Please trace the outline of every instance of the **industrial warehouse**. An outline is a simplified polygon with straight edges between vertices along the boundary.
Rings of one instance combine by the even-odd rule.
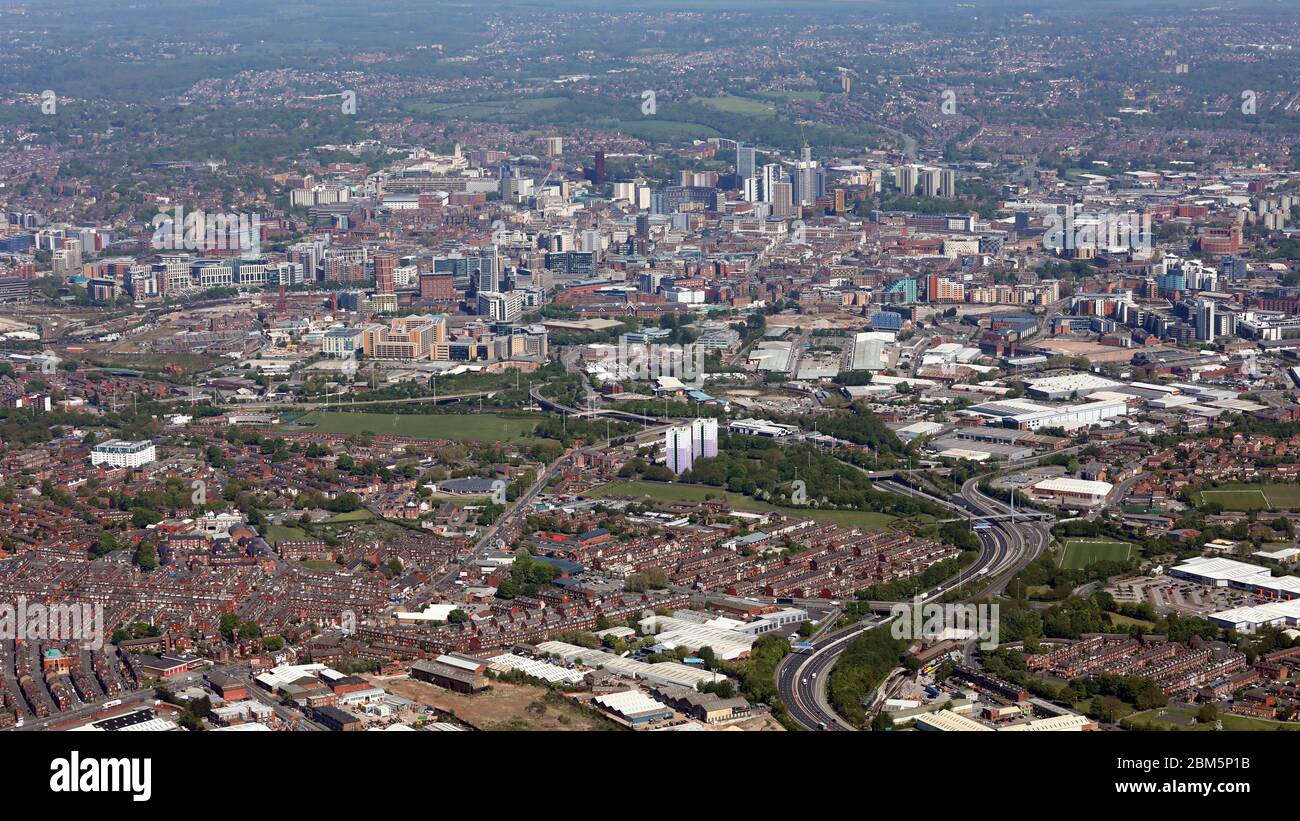
[[[1207,618],[1219,625],[1243,632],[1253,632],[1265,626],[1300,626],[1300,582],[1300,578],[1292,576],[1273,576],[1268,568],[1225,558],[1209,557],[1196,557],[1168,570],[1170,575],[1214,587],[1226,587],[1277,600],[1258,605],[1230,609],[1209,614]]]

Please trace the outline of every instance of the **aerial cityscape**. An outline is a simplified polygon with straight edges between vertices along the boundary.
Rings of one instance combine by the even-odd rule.
[[[1300,730],[1300,450],[1300,17],[1289,3],[1256,0],[1199,7],[1173,2],[734,2],[730,0],[453,4],[423,0],[341,2],[3,0],[0,162],[0,731],[189,732],[521,731],[938,733],[1040,731],[1124,733]]]

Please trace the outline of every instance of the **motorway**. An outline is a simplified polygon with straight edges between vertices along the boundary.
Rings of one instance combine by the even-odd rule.
[[[974,579],[976,588],[989,579],[994,580],[982,592],[998,596],[1013,576],[1046,549],[1052,537],[1042,523],[1009,518],[1010,506],[979,491],[977,478],[966,482],[957,497],[945,498],[889,479],[876,481],[878,487],[903,495],[918,496],[955,511],[962,516],[995,517],[984,527],[975,529],[983,547],[975,563],[922,597],[922,604],[940,598],[955,589],[961,594]],[[832,710],[826,694],[826,683],[835,661],[853,639],[887,621],[869,620],[845,628],[814,636],[812,653],[790,653],[778,666],[776,673],[778,694],[794,721],[808,729],[847,730],[856,729]],[[576,415],[580,412],[543,397],[538,389],[533,389],[531,398],[545,409]],[[525,509],[516,504],[503,516],[503,520]],[[1038,519],[1038,513],[1030,511],[1026,516]],[[835,620],[826,619],[824,625],[829,628]],[[661,425],[668,420],[654,419]]]
[[[889,480],[877,482],[881,489],[904,495],[920,497],[953,510],[978,517],[994,516],[987,526],[975,529],[981,542],[981,552],[976,562],[951,579],[920,597],[923,604],[938,599],[956,589],[961,596],[973,579],[971,598],[977,595],[998,595],[1021,569],[1040,555],[1050,543],[1051,535],[1044,523],[1037,521],[1012,521],[1005,518],[1010,512],[1009,505],[985,495],[978,490],[979,478],[965,482],[956,498],[945,498]],[[792,719],[805,729],[852,730],[857,729],[835,713],[826,694],[827,680],[835,662],[852,640],[868,631],[889,622],[872,619],[814,638],[812,652],[792,653],[782,660],[776,671],[778,694]],[[984,582],[991,579],[991,583],[980,589]]]
[[[829,674],[836,660],[851,641],[882,622],[872,620],[827,633],[824,637],[812,639],[813,652],[788,654],[778,665],[776,673],[778,696],[796,722],[807,729],[850,730],[856,729],[835,713],[826,697],[826,686]]]

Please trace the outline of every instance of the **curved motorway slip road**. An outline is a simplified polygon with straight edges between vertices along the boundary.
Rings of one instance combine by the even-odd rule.
[[[792,719],[807,730],[852,730],[857,729],[835,713],[826,695],[826,683],[835,662],[851,641],[867,631],[889,622],[873,619],[830,632],[812,641],[812,650],[788,655],[776,668],[778,694]],[[981,542],[981,552],[976,562],[953,578],[921,596],[922,604],[939,598],[955,589],[963,592],[967,585],[973,586],[972,594],[999,594],[1019,570],[1039,556],[1050,543],[1051,536],[1043,522],[996,520],[975,530]],[[958,498],[944,498],[892,481],[877,483],[891,492],[923,498],[962,513],[977,516],[998,516],[1010,513],[1010,506],[979,491],[977,478],[964,483]]]
[[[807,729],[844,730],[856,729],[835,713],[826,696],[826,683],[835,661],[853,639],[883,622],[872,620],[831,632],[813,642],[813,652],[791,653],[781,660],[776,672],[778,695],[791,717],[799,724]]]

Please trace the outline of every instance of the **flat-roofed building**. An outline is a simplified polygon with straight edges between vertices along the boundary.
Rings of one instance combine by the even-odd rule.
[[[1039,481],[1030,487],[1031,496],[1051,501],[1066,507],[1095,507],[1104,503],[1114,487],[1111,483],[1076,479],[1065,477],[1054,477]]]
[[[1220,557],[1194,557],[1170,569],[1170,575],[1213,587],[1227,587],[1250,592],[1287,602],[1300,598],[1300,578],[1288,575],[1274,577],[1270,568]]]
[[[1086,716],[1080,715],[1059,715],[998,727],[999,731],[1023,731],[1027,732],[1062,731],[1084,731],[1097,729],[1097,723]]]
[[[1069,431],[1100,423],[1113,417],[1128,415],[1128,401],[1116,399],[1103,401],[1087,402],[1080,404],[1027,412],[1010,416],[1003,419],[1004,425],[1024,430],[1034,430],[1042,428],[1060,428]]]
[[[90,458],[92,465],[107,464],[114,467],[125,468],[136,468],[152,462],[156,460],[156,448],[150,440],[131,441],[114,439],[96,445],[92,448]]]
[[[358,731],[364,727],[364,722],[359,718],[334,706],[327,705],[312,709],[312,715],[314,720],[333,731]]]
[[[1054,400],[1061,400],[1084,397],[1093,392],[1116,389],[1122,387],[1121,383],[1088,373],[1078,372],[1039,379],[1027,382],[1026,391],[1032,397]]]
[[[423,315],[395,318],[386,325],[372,324],[363,329],[362,347],[367,358],[409,361],[429,358],[433,345],[447,341],[446,316]]]
[[[918,716],[915,720],[915,725],[918,730],[929,731],[954,732],[981,731],[993,731],[993,728],[967,717],[948,710],[940,711],[940,712]]]
[[[1216,624],[1243,633],[1253,633],[1264,627],[1292,628],[1300,626],[1300,600],[1271,602],[1260,605],[1234,608],[1209,614],[1206,618]]]
[[[779,438],[791,435],[798,432],[798,428],[758,419],[738,419],[729,422],[728,427],[729,432],[753,436],[761,436],[771,438]]]
[[[364,349],[364,331],[359,328],[333,328],[325,332],[322,338],[322,354],[327,357],[341,359],[347,359],[354,358],[357,351]]]

